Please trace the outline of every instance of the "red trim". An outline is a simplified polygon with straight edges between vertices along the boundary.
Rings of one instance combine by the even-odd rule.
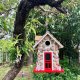
[[[52,52],[44,52],[44,70],[52,70],[52,56]],[[46,56],[45,58],[46,54],[50,54],[50,56],[51,60],[46,60]],[[48,64],[48,67],[49,67],[50,64],[51,68],[47,68],[46,69],[46,64]]]
[[[36,66],[33,71],[33,72],[38,73],[63,73],[64,71],[64,69],[58,70],[52,70],[52,58],[52,52],[47,52],[49,51],[45,52],[44,51],[44,70],[36,70]],[[46,60],[45,56],[47,55],[45,54],[50,54],[50,56],[51,60]],[[51,64],[50,67],[51,65],[51,68],[45,68],[46,65],[45,64],[48,63],[50,64],[47,65],[50,66],[48,65]]]
[[[58,70],[39,70],[39,71],[35,69],[37,68],[34,68],[33,72],[38,73],[63,73],[64,71],[64,69]]]

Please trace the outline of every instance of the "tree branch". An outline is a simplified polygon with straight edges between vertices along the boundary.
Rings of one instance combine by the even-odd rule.
[[[39,7],[40,9],[45,12],[54,13],[53,11],[47,10],[40,6]]]
[[[64,14],[67,14],[68,13],[67,9],[63,7],[60,5],[56,7],[55,7],[58,11]]]

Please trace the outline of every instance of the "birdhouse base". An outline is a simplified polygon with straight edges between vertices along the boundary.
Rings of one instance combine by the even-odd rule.
[[[33,72],[36,73],[63,73],[64,71],[64,69],[58,70],[36,70],[36,69],[35,67]]]

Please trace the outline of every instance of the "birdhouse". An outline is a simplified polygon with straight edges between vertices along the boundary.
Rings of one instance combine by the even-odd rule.
[[[65,71],[61,68],[61,67],[59,63],[59,49],[64,47],[63,46],[52,34],[51,35],[49,31],[48,31],[42,36],[36,36],[35,39],[35,45],[33,47],[37,53],[37,58],[36,67],[34,68],[34,72],[40,72],[55,73],[60,73]]]

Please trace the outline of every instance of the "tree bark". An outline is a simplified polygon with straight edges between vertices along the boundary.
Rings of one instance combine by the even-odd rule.
[[[14,80],[14,79],[21,69],[23,65],[24,61],[24,59],[25,55],[23,53],[20,61],[20,62],[14,64],[13,68],[9,71],[8,72],[2,80]]]
[[[13,35],[15,39],[18,35],[19,36],[18,39],[18,44],[15,44],[20,47],[20,46],[24,45],[25,39],[25,29],[24,28],[26,20],[28,17],[30,10],[36,6],[48,4],[49,5],[52,7],[54,7],[58,10],[63,13],[66,13],[66,11],[63,7],[62,9],[61,3],[65,0],[21,0],[20,5],[19,3],[18,9],[16,13],[16,17],[14,25],[14,30]],[[19,63],[15,63],[14,67],[7,73],[3,79],[4,80],[14,80],[14,79],[21,69],[23,65],[25,55],[23,54],[22,55],[22,57]],[[23,50],[22,52],[23,53]]]
[[[27,60],[27,66],[33,64],[33,53],[30,52],[30,53]]]

